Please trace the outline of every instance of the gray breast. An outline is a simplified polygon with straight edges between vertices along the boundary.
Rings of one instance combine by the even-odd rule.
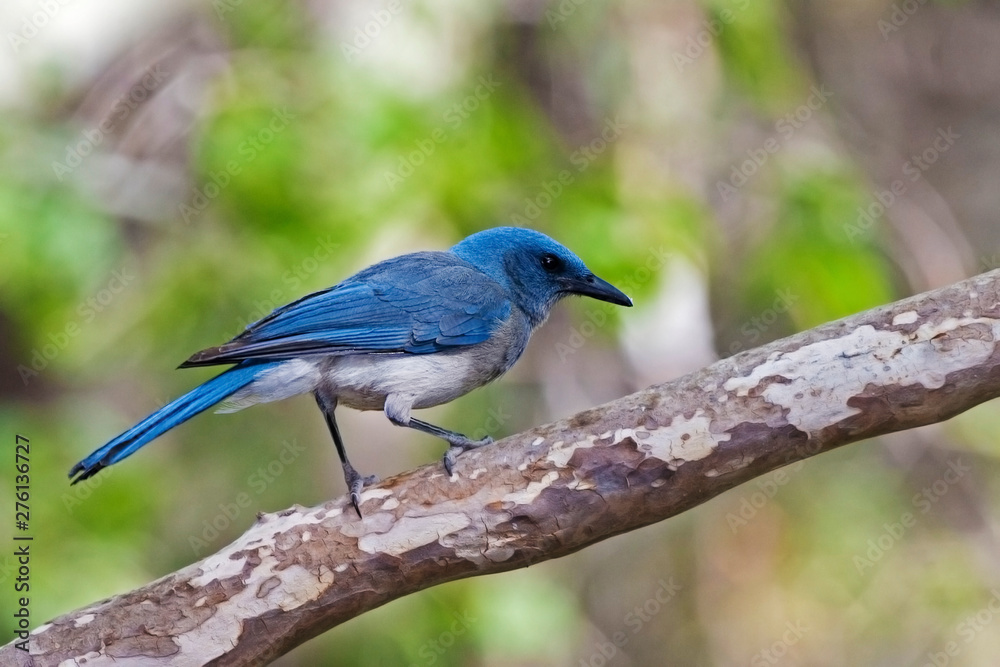
[[[516,305],[512,309],[510,318],[485,342],[468,348],[468,354],[473,361],[472,365],[478,382],[477,386],[481,386],[497,378],[511,368],[525,350],[532,331],[528,318]]]
[[[425,408],[448,402],[499,377],[514,364],[526,347],[531,331],[527,318],[519,309],[513,308],[510,318],[488,340],[478,344],[430,354],[370,354],[335,357],[326,359],[324,379],[334,390],[340,403],[356,409],[367,410],[383,409],[387,395],[396,394],[411,400],[414,408]]]

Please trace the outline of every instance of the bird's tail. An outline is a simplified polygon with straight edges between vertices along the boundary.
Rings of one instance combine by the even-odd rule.
[[[229,396],[250,383],[262,372],[273,367],[275,363],[244,362],[211,379],[153,413],[73,466],[69,473],[73,484],[89,478],[104,468],[120,461],[164,433]]]

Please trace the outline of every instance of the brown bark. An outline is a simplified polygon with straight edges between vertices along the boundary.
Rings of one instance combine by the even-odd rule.
[[[242,537],[215,554],[141,588],[64,615],[35,630],[31,643],[34,665],[52,665],[74,658],[87,666],[128,664],[127,658],[143,658],[149,665],[260,664],[276,657],[329,628],[406,594],[459,578],[500,572],[569,554],[601,540],[676,515],[736,485],[784,465],[854,441],[944,420],[1000,394],[1000,270],[840,320],[717,362],[707,368],[461,456],[450,480],[438,462],[389,479],[364,491],[361,521],[343,497],[313,508],[297,507],[261,517]],[[32,664],[24,653],[8,645],[0,650],[2,664]]]

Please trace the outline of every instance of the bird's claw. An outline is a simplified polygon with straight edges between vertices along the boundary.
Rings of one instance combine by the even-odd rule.
[[[360,484],[358,489],[351,488],[350,496],[351,502],[357,514],[359,519],[364,518],[360,509],[360,489],[361,491]]]
[[[458,455],[464,451],[464,450],[458,447],[452,446],[444,453],[443,462],[446,473],[450,478],[453,474],[453,466]]]
[[[379,479],[376,475],[362,476],[352,468],[349,469],[345,468],[345,476],[349,490],[351,503],[356,511],[359,518],[364,518],[360,508],[361,500],[360,496],[365,486],[378,483]]]
[[[450,478],[453,474],[453,468],[458,456],[464,452],[494,443],[493,437],[487,436],[482,439],[477,441],[468,440],[456,442],[452,442],[450,448],[444,453],[443,462],[446,472]]]

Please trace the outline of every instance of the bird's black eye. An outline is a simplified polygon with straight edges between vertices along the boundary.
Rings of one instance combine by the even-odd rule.
[[[559,271],[563,268],[564,264],[561,258],[551,253],[545,253],[540,259],[541,266],[546,271],[552,273]]]

